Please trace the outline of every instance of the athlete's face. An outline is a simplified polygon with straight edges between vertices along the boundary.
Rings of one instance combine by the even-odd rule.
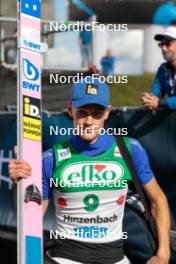
[[[106,108],[104,108],[98,105],[88,105],[78,108],[74,108],[71,104],[70,106],[69,104],[68,109],[70,115],[73,119],[73,124],[75,128],[79,128],[79,136],[84,140],[90,143],[94,143],[99,135],[100,129],[105,127],[104,126],[105,120],[109,117],[110,107]]]
[[[176,59],[176,40],[171,40],[173,41],[163,41],[159,43],[159,46],[161,49],[164,59],[170,62],[171,63],[175,61]]]

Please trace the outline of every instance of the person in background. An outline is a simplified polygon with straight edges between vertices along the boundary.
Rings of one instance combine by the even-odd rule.
[[[101,70],[102,75],[106,76],[113,75],[114,73],[114,65],[115,59],[113,55],[112,56],[112,52],[109,48],[106,52],[105,56],[101,59],[102,72]]]
[[[171,26],[167,28],[166,28],[164,32],[160,34],[155,35],[154,39],[159,42],[158,45],[160,48],[163,56],[166,61],[160,65],[159,69],[158,69],[152,89],[151,93],[145,92],[142,95],[141,100],[144,106],[144,107],[148,108],[152,110],[156,110],[159,107],[163,107],[171,109],[176,109],[176,28],[175,26]]]
[[[89,65],[88,70],[86,71],[84,76],[92,76],[94,74],[99,74],[99,71],[97,67],[95,66],[97,65]]]
[[[88,68],[91,64],[92,66],[92,33],[90,31],[86,31],[85,28],[82,32],[81,30],[79,37],[80,36],[81,47],[82,61],[82,67],[84,68]]]

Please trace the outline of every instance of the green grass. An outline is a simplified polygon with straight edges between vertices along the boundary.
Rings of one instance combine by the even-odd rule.
[[[128,83],[126,84],[114,84],[110,85],[111,95],[111,103],[112,107],[131,106],[141,106],[140,98],[142,92],[146,91],[150,92],[154,80],[155,74],[153,74],[145,73],[144,75],[134,76],[128,76]]]

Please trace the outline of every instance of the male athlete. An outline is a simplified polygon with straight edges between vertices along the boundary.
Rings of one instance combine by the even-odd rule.
[[[160,65],[159,69],[158,69],[152,89],[151,93],[146,92],[142,94],[141,100],[144,106],[147,108],[155,110],[159,107],[162,107],[172,109],[176,109],[176,27],[174,26],[168,26],[163,33],[155,35],[154,39],[159,42],[159,46],[161,50],[163,57],[166,61]],[[165,97],[166,94],[166,99]]]
[[[109,97],[109,89],[107,84],[94,81],[90,78],[89,83],[83,82],[74,85],[72,90],[71,101],[68,107],[68,111],[73,120],[73,126],[79,129],[79,136],[74,135],[69,141],[54,146],[43,154],[43,203],[44,213],[46,212],[52,190],[55,205],[56,223],[56,230],[60,238],[54,240],[55,245],[50,255],[55,262],[48,262],[53,263],[69,264],[74,263],[99,264],[130,264],[129,260],[124,256],[122,246],[122,221],[123,217],[125,200],[127,192],[127,181],[131,180],[131,175],[122,157],[116,144],[115,137],[107,134],[100,133],[110,112]],[[146,152],[137,140],[125,138],[125,143],[129,147],[139,179],[151,202],[152,214],[156,223],[158,238],[158,247],[156,255],[149,260],[146,264],[168,264],[170,254],[169,247],[169,230],[170,226],[168,205],[167,200],[156,181],[151,170]],[[13,180],[30,177],[31,173],[31,167],[25,160],[12,160],[9,165],[9,173]]]

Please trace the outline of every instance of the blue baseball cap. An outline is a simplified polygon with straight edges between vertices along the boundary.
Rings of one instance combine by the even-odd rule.
[[[91,77],[81,80],[80,81],[80,82],[73,85],[72,90],[71,99],[72,105],[76,108],[91,104],[96,104],[102,106],[106,108],[109,106],[110,94],[108,85],[104,82],[105,83],[102,83],[97,79]]]

